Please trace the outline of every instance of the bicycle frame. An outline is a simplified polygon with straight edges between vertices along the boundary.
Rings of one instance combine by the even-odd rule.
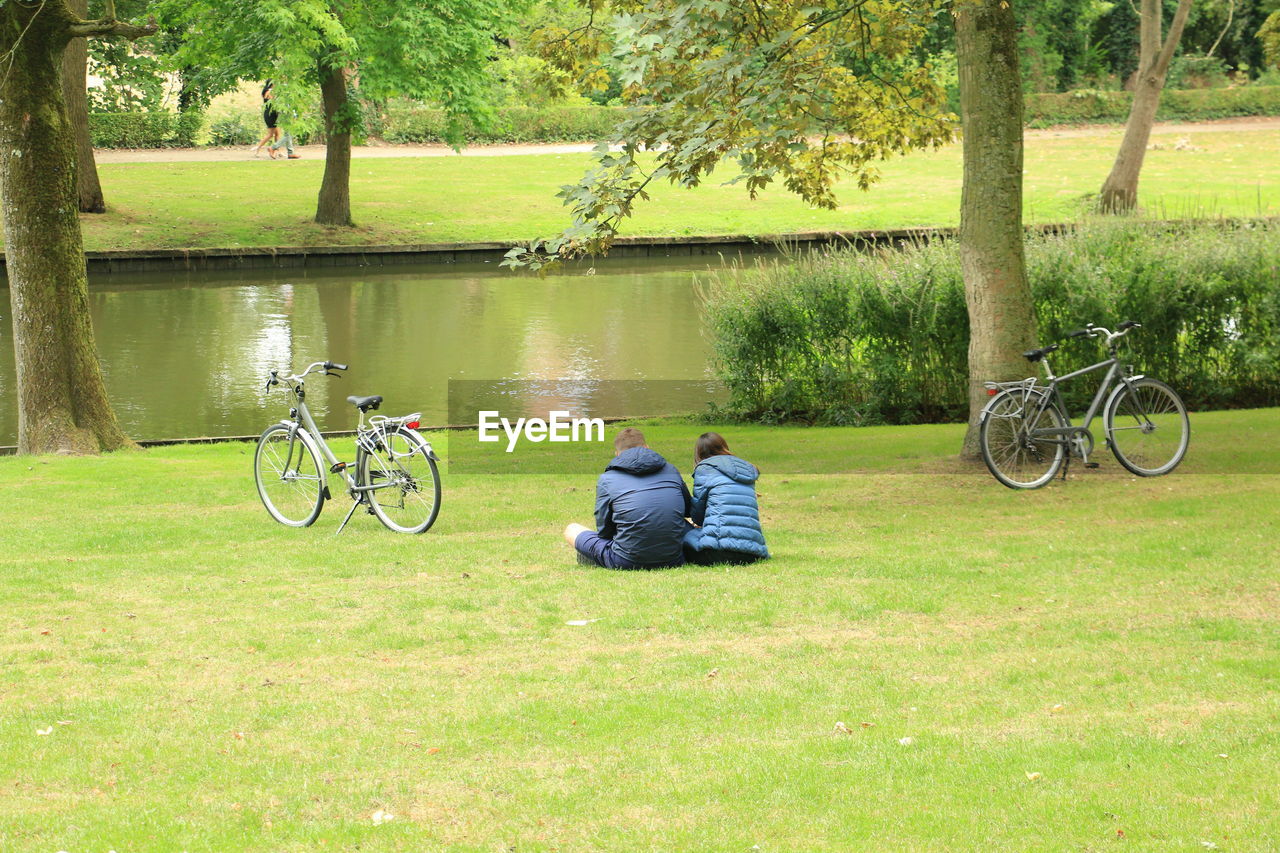
[[[1114,356],[1103,361],[1059,377],[1054,376],[1046,355],[1044,362],[1049,381],[1045,399],[1053,398],[1069,424],[1067,429],[1073,432],[1080,429],[1088,430],[1117,381],[1128,384],[1131,379],[1142,378],[1141,375],[1131,377],[1123,367],[1118,356]],[[1059,387],[1063,383],[1076,377],[1102,369],[1109,368],[1086,412],[1079,427],[1073,426]],[[1061,430],[1034,430],[1033,434],[1044,435],[1052,434]]]
[[[1008,390],[1023,389],[1023,407],[1027,406],[1033,393],[1040,398],[1034,405],[1031,423],[1035,423],[1050,404],[1056,405],[1068,425],[1062,427],[1047,427],[1032,429],[1026,435],[1049,443],[1062,445],[1070,449],[1079,441],[1088,440],[1088,448],[1077,444],[1074,448],[1086,462],[1093,448],[1093,435],[1089,427],[1119,383],[1131,387],[1132,380],[1144,378],[1142,374],[1130,375],[1117,354],[1116,342],[1123,332],[1114,334],[1105,329],[1090,326],[1089,331],[1107,335],[1110,358],[1061,376],[1055,376],[1046,353],[1041,358],[1048,381],[1048,385],[1039,385],[1035,376],[1019,382],[1007,383],[989,383],[988,387]],[[1060,389],[1063,382],[1103,369],[1107,371],[1079,425],[1073,424]]]

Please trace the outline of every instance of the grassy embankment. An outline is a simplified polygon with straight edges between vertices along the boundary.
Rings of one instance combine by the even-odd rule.
[[[566,520],[588,520],[593,491],[590,475],[446,475],[444,510],[436,528],[420,538],[393,535],[365,516],[334,539],[341,505],[332,505],[315,528],[293,531],[270,522],[253,494],[248,445],[170,448],[87,459],[0,459],[6,518],[0,568],[0,848],[7,850],[593,849],[739,850],[956,849],[1273,849],[1280,830],[1274,795],[1280,784],[1280,410],[1196,415],[1191,456],[1174,476],[1141,481],[1111,462],[1035,493],[1014,493],[954,459],[959,426],[823,429],[724,427],[737,449],[765,469],[762,500],[774,561],[750,567],[619,574],[576,567],[557,535]],[[653,428],[654,445],[684,468],[697,426]],[[396,818],[375,826],[378,809]]]
[[[329,230],[311,224],[323,163],[318,160],[103,165],[100,170],[111,212],[84,218],[86,249],[384,244],[462,241],[517,241],[557,233],[569,220],[555,193],[562,184],[578,181],[588,161],[585,154],[504,157],[365,159],[352,162],[352,193],[357,230]],[[816,230],[885,229],[909,226],[950,226],[958,223],[962,151],[955,145],[885,163],[882,182],[867,194],[851,186],[841,192],[838,211],[813,210],[777,186],[752,202],[740,186],[721,186],[734,172],[729,168],[713,176],[708,186],[689,192],[661,185],[624,232],[643,235],[768,234]],[[1194,133],[1189,139],[1195,150],[1174,150],[1177,134],[1157,131],[1144,167],[1140,196],[1149,214],[1158,217],[1275,215],[1280,209],[1280,130]],[[1104,180],[1119,142],[1120,129],[1111,128],[1086,137],[1033,136],[1027,140],[1026,218],[1029,223],[1077,221]]]

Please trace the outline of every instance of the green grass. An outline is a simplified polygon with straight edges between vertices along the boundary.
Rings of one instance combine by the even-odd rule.
[[[1035,493],[1014,493],[952,457],[958,426],[828,429],[722,427],[738,451],[763,467],[762,504],[774,560],[751,567],[617,573],[576,567],[557,534],[566,521],[590,519],[591,476],[448,476],[441,520],[425,537],[394,536],[364,516],[337,539],[338,503],[307,531],[271,524],[252,491],[248,445],[169,448],[86,459],[0,458],[6,518],[0,538],[0,850],[516,850],[1177,849],[1269,850],[1280,835],[1280,581],[1279,577],[1280,410],[1197,414],[1188,462],[1169,478],[1131,479],[1113,461]],[[698,425],[653,427],[654,444],[684,468]],[[382,808],[397,818],[375,827],[370,815]]]
[[[323,167],[322,161],[118,164],[99,167],[110,210],[105,216],[84,216],[86,249],[381,244],[463,241],[514,241],[555,234],[567,224],[567,213],[554,194],[562,184],[577,182],[587,164],[587,155],[531,155],[506,157],[355,160],[352,165],[352,198],[358,229],[325,229],[311,223]],[[649,235],[762,234],[817,230],[877,229],[958,224],[962,151],[955,145],[885,163],[882,182],[867,194],[849,186],[840,193],[841,207],[836,211],[814,210],[777,186],[752,202],[740,186],[722,186],[732,170],[714,174],[708,185],[691,192],[660,186],[624,232]],[[1152,139],[1166,147],[1148,152],[1139,196],[1148,213],[1160,217],[1276,214],[1280,207],[1280,130],[1196,133],[1189,139],[1199,150],[1172,150],[1175,135],[1157,132]],[[1029,223],[1073,221],[1080,217],[1107,174],[1120,138],[1120,129],[1103,129],[1085,138],[1029,137],[1026,152],[1026,218]]]

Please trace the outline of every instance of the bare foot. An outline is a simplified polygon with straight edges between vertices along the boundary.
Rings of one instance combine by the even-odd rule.
[[[589,532],[589,528],[577,523],[571,523],[564,528],[563,535],[564,539],[571,545],[576,545],[576,540],[579,535],[584,532]]]

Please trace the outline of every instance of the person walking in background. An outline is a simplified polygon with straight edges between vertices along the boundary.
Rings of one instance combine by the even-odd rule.
[[[582,561],[612,569],[644,569],[674,567],[683,564],[682,539],[691,509],[691,498],[683,479],[674,466],[648,447],[640,430],[625,427],[614,440],[615,457],[598,480],[595,512],[597,527],[596,532],[580,524],[568,524],[563,536],[577,551]]]
[[[254,149],[254,157],[258,156],[265,144],[272,143],[278,143],[280,139],[280,130],[278,126],[278,113],[271,102],[273,96],[272,91],[274,83],[268,79],[262,89],[263,111],[263,120],[267,131]],[[276,159],[277,155],[273,147],[267,150],[272,159]]]
[[[769,558],[769,554],[761,526],[755,485],[760,473],[754,465],[731,453],[725,439],[718,433],[706,432],[695,442],[691,521],[697,526],[689,530],[684,537],[684,553],[686,561],[702,565],[719,563],[746,564]]]

